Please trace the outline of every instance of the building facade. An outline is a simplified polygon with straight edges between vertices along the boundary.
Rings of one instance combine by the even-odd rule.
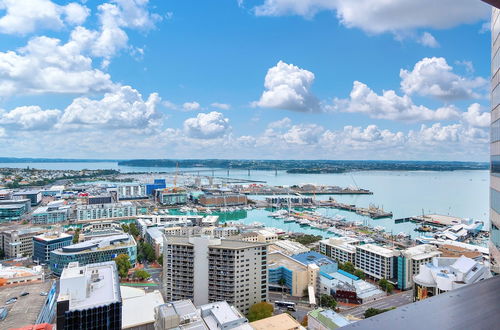
[[[35,206],[39,204],[41,202],[42,198],[42,192],[40,191],[20,191],[22,192],[17,192],[12,195],[14,200],[15,199],[29,199],[31,203],[31,206]]]
[[[137,215],[137,209],[135,205],[130,202],[119,202],[121,203],[101,204],[79,205],[77,208],[77,220],[80,221],[92,220],[105,219],[115,218],[134,217]]]
[[[0,248],[4,251],[6,258],[16,258],[26,256],[33,256],[33,237],[43,233],[45,230],[41,228],[32,227],[30,228],[26,228],[15,230],[7,230],[0,232]]]
[[[243,194],[223,193],[221,194],[206,194],[200,195],[198,201],[202,206],[211,207],[223,207],[230,206],[247,205],[247,196]]]
[[[67,221],[69,217],[70,210],[69,206],[54,207],[48,206],[40,207],[35,210],[32,214],[32,223],[37,224],[52,224]]]
[[[337,238],[330,238],[320,241],[319,244],[320,252],[333,259],[341,263],[349,262],[353,264],[355,263],[356,246],[361,242],[356,239],[348,237],[339,237]]]
[[[491,156],[490,197],[490,220],[491,224],[490,235],[490,254],[492,271],[496,273],[500,273],[500,86],[500,74],[499,70],[500,66],[500,9],[493,7],[492,11],[491,26],[492,53],[491,56],[491,146]]]
[[[81,265],[111,261],[119,255],[124,254],[129,256],[133,268],[137,259],[137,247],[134,238],[130,235],[126,234],[118,235],[95,239],[67,246],[51,251],[50,256],[50,269],[55,275],[59,276],[67,265],[73,262],[77,262]]]
[[[17,221],[21,220],[22,216],[28,211],[25,205],[23,204],[0,204],[0,223],[3,222]]]
[[[396,266],[396,251],[372,244],[366,244],[357,246],[356,245],[355,266],[363,271],[367,275],[373,278],[378,279],[386,278],[384,279],[395,281],[395,277],[397,269]]]
[[[256,303],[267,300],[268,294],[267,259],[267,244],[259,243],[218,239],[205,236],[193,237],[164,237],[164,275],[163,279],[164,283],[165,296],[167,301],[191,299],[196,306],[211,302],[226,301],[246,314],[250,306]]]
[[[146,187],[145,185],[141,184],[136,184],[134,185],[119,185],[117,188],[118,198],[119,200],[136,199],[142,199],[147,198]]]
[[[65,233],[52,232],[48,232],[33,237],[33,261],[37,262],[41,264],[48,264],[50,260],[50,252],[57,249],[73,244],[72,243],[73,236]]]
[[[403,250],[397,258],[397,276],[398,280],[397,287],[402,290],[412,289],[413,285],[413,277],[420,271],[420,266],[431,262],[433,258],[441,255],[441,253],[436,246],[426,244],[422,244]]]

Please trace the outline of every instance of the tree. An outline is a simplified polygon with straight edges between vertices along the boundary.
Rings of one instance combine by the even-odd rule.
[[[359,269],[357,269],[354,271],[354,275],[364,280],[366,276],[365,275],[363,271]]]
[[[136,237],[140,235],[140,232],[135,223],[131,223],[129,226],[129,231],[132,236]]]
[[[127,224],[123,224],[122,227],[122,228],[125,233],[129,233],[130,230],[128,225]]]
[[[392,293],[393,289],[394,291],[394,286],[390,283],[384,278],[380,280],[379,281],[378,283],[381,288],[388,293]]]
[[[72,243],[74,244],[78,243],[79,239],[80,228],[78,228],[75,230],[75,234],[74,232]]]
[[[114,260],[117,266],[119,275],[122,279],[123,278],[127,277],[129,269],[131,268],[130,257],[126,254],[119,254]]]
[[[301,323],[301,324],[303,327],[307,327],[308,325],[308,315],[306,314],[303,319]]]
[[[147,243],[142,240],[140,242],[139,240],[138,251],[138,259],[142,261],[146,260],[149,262],[153,262],[156,258],[154,249],[151,244]]]
[[[151,276],[147,271],[140,269],[135,271],[133,276],[136,278],[141,279],[139,280],[144,280],[151,277]]]
[[[157,261],[162,267],[163,265],[163,254],[162,254],[158,257]]]
[[[392,309],[394,309],[394,307],[392,308],[382,309],[372,308],[368,308],[364,313],[364,317],[367,318],[383,313],[388,311]]]
[[[251,306],[248,313],[248,320],[251,322],[263,319],[269,317],[273,315],[274,309],[273,305],[263,301],[264,302],[257,303]]]
[[[327,294],[322,294],[320,297],[320,305],[324,307],[329,307],[327,308],[335,309],[337,305],[337,303],[335,299],[331,296]]]

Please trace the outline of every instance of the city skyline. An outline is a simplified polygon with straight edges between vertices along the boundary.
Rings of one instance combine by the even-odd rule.
[[[3,156],[113,159],[154,158],[337,159],[487,160],[489,152],[489,33],[490,7],[479,1],[427,1],[416,6],[410,1],[374,1],[355,4],[344,1],[290,1],[286,0],[224,1],[217,5],[188,1],[110,1],[100,4],[96,1],[76,2],[37,0],[28,2],[2,1],[0,7],[0,87],[0,140]]]

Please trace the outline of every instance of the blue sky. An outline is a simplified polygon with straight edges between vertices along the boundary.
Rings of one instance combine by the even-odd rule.
[[[0,0],[0,156],[25,157],[112,158],[210,158],[488,160],[490,38],[488,6],[476,0],[412,0],[301,0],[208,1],[182,0],[118,0],[100,1]]]

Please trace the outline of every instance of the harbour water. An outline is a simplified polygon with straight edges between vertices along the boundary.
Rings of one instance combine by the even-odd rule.
[[[481,220],[485,223],[484,230],[489,228],[488,210],[489,196],[489,172],[483,170],[471,171],[445,171],[441,172],[427,171],[369,171],[334,174],[288,174],[282,171],[255,171],[239,170],[230,170],[228,177],[264,181],[271,185],[289,185],[307,183],[344,186],[356,186],[373,191],[373,195],[316,196],[317,200],[332,197],[341,202],[366,207],[372,204],[393,212],[394,217],[375,220],[349,212],[330,209],[317,209],[318,212],[331,216],[338,214],[344,216],[350,221],[359,221],[374,227],[381,226],[395,234],[402,232],[415,236],[415,224],[409,223],[395,224],[394,219],[430,213],[447,214],[459,217]],[[118,166],[115,162],[87,162],[83,163],[0,163],[0,167],[10,167],[52,169],[116,169],[122,172],[174,172],[175,168],[165,168],[157,167],[151,168]],[[229,216],[227,220],[234,220],[246,223],[260,222],[268,226],[277,227],[289,231],[299,231],[326,235],[325,231],[307,227],[302,227],[294,223],[285,223],[281,220],[268,217],[269,212],[264,210],[253,210],[237,215]],[[217,169],[214,174],[220,177],[227,177],[227,170]],[[212,175],[212,172],[200,172],[200,175]],[[266,198],[263,196],[253,196],[252,198]]]

